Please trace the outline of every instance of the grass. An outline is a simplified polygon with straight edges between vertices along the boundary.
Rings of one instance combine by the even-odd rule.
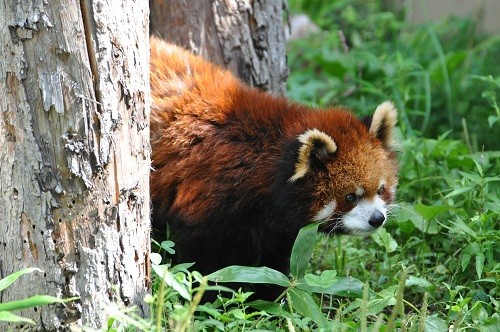
[[[150,299],[152,319],[135,318],[150,330],[168,329],[178,331],[195,330],[222,331],[260,330],[283,331],[497,331],[500,327],[500,252],[499,207],[500,141],[497,134],[500,115],[497,99],[500,88],[500,37],[479,34],[472,19],[450,18],[439,22],[417,25],[405,24],[404,13],[385,12],[379,2],[294,0],[290,4],[292,10],[307,12],[323,29],[321,33],[289,43],[290,76],[288,94],[293,99],[317,106],[340,104],[350,106],[362,115],[372,113],[377,104],[386,99],[393,99],[400,111],[401,163],[398,203],[391,208],[391,222],[369,239],[350,237],[330,238],[316,234],[315,225],[305,228],[298,237],[291,260],[291,276],[265,268],[231,267],[204,277],[183,266],[162,265],[160,256],[155,256],[156,290]],[[223,281],[263,282],[285,286],[286,290],[275,303],[248,300],[249,292],[224,293]],[[209,288],[207,280],[217,281],[221,296],[213,303],[199,303],[200,295]],[[113,320],[110,331],[138,328],[123,318]],[[172,251],[172,243],[164,243],[158,247]]]

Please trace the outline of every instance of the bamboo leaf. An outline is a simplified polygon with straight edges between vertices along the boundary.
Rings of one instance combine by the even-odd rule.
[[[180,296],[189,301],[191,300],[191,296],[187,288],[178,281],[176,279],[173,273],[170,272],[167,265],[160,265],[152,264],[152,267],[155,272],[167,285],[171,287],[178,292]]]
[[[15,301],[0,303],[0,311],[10,311],[29,308],[50,304],[57,303],[63,303],[77,299],[78,298],[62,299],[46,295],[37,295],[26,299]]]
[[[0,322],[4,322],[19,323],[26,323],[35,324],[35,322],[30,319],[19,316],[11,313],[7,311],[0,311]]]
[[[26,268],[19,271],[15,272],[0,280],[0,291],[2,291],[15,281],[21,276],[25,274],[30,273],[35,271],[40,272],[44,272],[40,269],[36,268]]]
[[[298,279],[303,277],[305,273],[307,267],[315,245],[316,241],[318,226],[317,222],[306,226],[301,229],[298,234],[293,247],[290,260],[290,271],[293,276]]]
[[[328,320],[322,312],[320,307],[316,303],[310,294],[297,288],[293,288],[288,291],[288,293],[292,302],[292,306],[294,310],[306,317],[310,317],[317,323],[319,327],[328,330],[330,326]]]
[[[291,286],[287,276],[276,270],[266,267],[257,267],[239,266],[235,265],[224,268],[218,271],[214,272],[207,276],[208,279],[215,282],[230,282],[253,283],[262,283],[279,285],[285,287]]]

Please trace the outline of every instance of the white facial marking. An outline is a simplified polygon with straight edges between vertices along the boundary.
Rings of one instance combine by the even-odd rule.
[[[337,205],[335,200],[332,200],[332,201],[324,205],[313,218],[313,221],[321,221],[326,220],[331,217],[334,213]]]
[[[364,192],[364,189],[360,187],[356,188],[355,194],[359,197],[363,196]]]
[[[368,234],[374,231],[377,228],[370,225],[369,221],[373,213],[378,210],[380,212],[386,217],[387,211],[385,202],[378,196],[376,196],[372,199],[364,199],[360,200],[356,206],[342,217],[342,224],[345,229],[350,232],[358,234]]]
[[[391,194],[392,194],[393,197],[396,193],[396,186],[392,186],[389,188]]]

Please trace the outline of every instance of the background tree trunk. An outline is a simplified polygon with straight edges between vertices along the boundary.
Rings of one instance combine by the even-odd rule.
[[[150,0],[151,21],[151,32],[162,37],[167,40],[191,50],[209,60],[229,69],[244,81],[251,85],[276,94],[283,94],[285,90],[285,83],[288,76],[288,70],[286,62],[286,49],[283,22],[283,15],[287,13],[287,0],[213,0],[209,1],[189,0]]]
[[[77,330],[83,325],[100,328],[106,316],[105,305],[116,300],[126,305],[135,304],[144,312],[147,308],[142,300],[149,287],[149,164],[149,87],[148,10],[146,2],[128,0],[101,0],[18,1],[0,0],[0,97],[0,278],[25,267],[40,267],[45,273],[24,276],[0,295],[0,302],[15,300],[38,294],[45,294],[67,298],[77,296],[81,299],[64,305],[46,306],[18,313],[37,321],[36,330]]]

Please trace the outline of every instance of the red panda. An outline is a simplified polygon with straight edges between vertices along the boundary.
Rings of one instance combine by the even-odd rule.
[[[181,262],[195,262],[194,268],[205,275],[230,265],[265,266],[287,273],[292,246],[300,228],[312,222],[319,222],[322,231],[332,234],[368,234],[385,223],[389,204],[393,201],[396,189],[398,167],[394,150],[394,127],[398,117],[392,102],[384,102],[377,107],[372,117],[363,121],[344,108],[317,110],[291,102],[284,97],[274,96],[245,85],[230,73],[180,48],[153,37],[151,41],[151,59],[150,82],[152,94],[151,137],[153,171],[150,179],[154,228],[164,230],[169,224]]]

